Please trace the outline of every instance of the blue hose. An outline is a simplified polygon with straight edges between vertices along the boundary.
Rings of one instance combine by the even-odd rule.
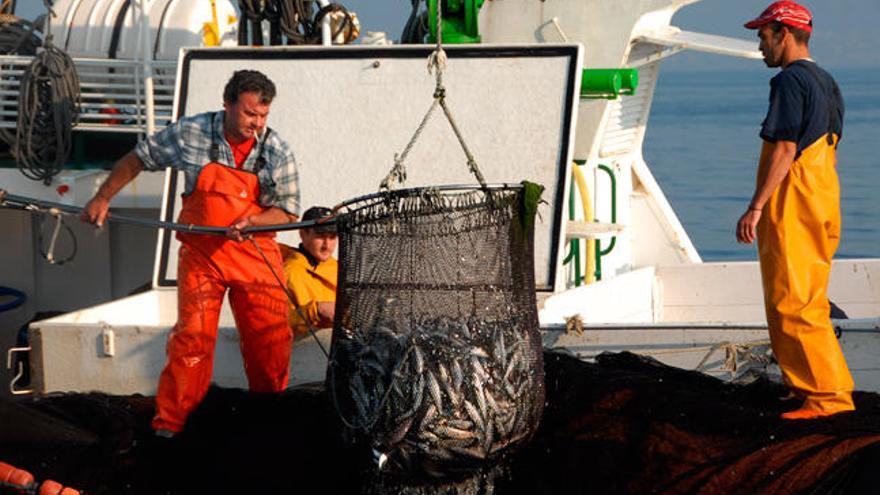
[[[23,305],[27,298],[26,294],[16,289],[0,286],[0,299],[4,296],[13,296],[12,300],[8,302],[0,303],[0,312],[8,311]]]

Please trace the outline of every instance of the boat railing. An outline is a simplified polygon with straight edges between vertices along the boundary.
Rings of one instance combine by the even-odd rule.
[[[73,58],[80,82],[81,107],[79,121],[73,130],[125,133],[147,133],[148,111],[144,64],[141,60],[122,59]],[[20,87],[21,79],[34,57],[24,56],[1,55],[0,60],[0,129],[15,129],[17,125]],[[157,130],[171,123],[177,66],[177,61],[151,61],[149,66],[153,80],[153,116]]]

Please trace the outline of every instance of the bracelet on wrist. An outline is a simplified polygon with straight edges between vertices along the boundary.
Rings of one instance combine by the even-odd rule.
[[[762,208],[758,208],[752,207],[751,206],[747,209],[750,211],[762,211]]]

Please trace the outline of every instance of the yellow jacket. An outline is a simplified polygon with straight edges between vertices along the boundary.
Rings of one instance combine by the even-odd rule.
[[[287,287],[293,294],[306,320],[315,328],[327,328],[332,327],[332,322],[321,320],[317,310],[317,302],[335,302],[336,296],[338,264],[337,260],[332,257],[324,262],[317,262],[298,249],[279,243],[280,248],[283,259],[283,265]],[[308,328],[296,308],[291,304],[289,308],[288,321],[296,337],[308,333]]]

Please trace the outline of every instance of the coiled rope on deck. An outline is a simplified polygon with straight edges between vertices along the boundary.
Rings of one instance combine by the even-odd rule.
[[[23,74],[19,94],[19,106],[14,153],[18,167],[27,178],[44,182],[47,186],[62,168],[72,148],[72,128],[78,121],[80,105],[79,79],[72,59],[63,51],[53,45],[51,32],[47,32],[43,48]],[[44,0],[50,16],[56,15],[48,0]]]

